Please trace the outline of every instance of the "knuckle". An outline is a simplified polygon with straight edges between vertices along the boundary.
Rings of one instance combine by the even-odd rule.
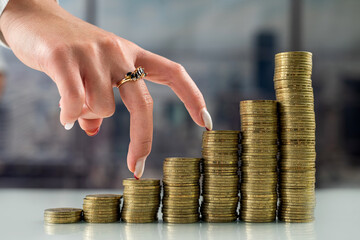
[[[116,37],[112,34],[105,35],[107,36],[102,37],[99,43],[101,49],[112,51],[115,49],[120,47],[119,43]]]
[[[73,48],[74,52],[79,53],[88,57],[92,57],[96,58],[99,51],[98,52],[98,47],[96,43],[91,41],[86,41],[82,42],[73,46]]]
[[[133,107],[137,107],[135,108],[142,110],[146,109],[147,110],[152,110],[153,108],[153,100],[150,94],[148,93],[143,94],[141,97],[140,97],[138,102],[137,102],[136,106]]]
[[[46,66],[49,64],[53,64],[62,61],[69,55],[69,47],[63,44],[59,44],[55,46],[53,46],[48,48],[48,51],[44,51],[45,53],[40,56],[40,61],[42,66]]]
[[[151,94],[144,94],[140,105],[143,106],[148,109],[153,109],[153,100],[151,96],[149,95]]]
[[[186,73],[186,71],[184,67],[180,64],[178,63],[174,63],[172,67],[172,71],[173,70],[172,72],[177,76],[182,75],[185,73]]]
[[[168,77],[166,84],[167,85],[171,87],[174,83],[174,79],[176,79],[186,74],[186,70],[185,69],[181,64],[174,62],[173,62],[170,67],[169,75],[169,79]]]

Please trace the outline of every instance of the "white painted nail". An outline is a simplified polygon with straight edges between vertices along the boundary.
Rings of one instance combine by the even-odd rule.
[[[212,120],[210,115],[206,108],[203,108],[201,111],[201,115],[204,122],[205,126],[208,130],[212,130],[213,126]]]
[[[139,179],[143,174],[145,166],[145,163],[146,157],[142,158],[140,158],[137,162],[135,167],[134,176]]]
[[[74,123],[66,123],[64,127],[67,131],[68,130],[72,129],[72,128],[74,125]]]

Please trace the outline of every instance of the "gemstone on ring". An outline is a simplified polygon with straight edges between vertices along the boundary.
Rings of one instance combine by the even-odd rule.
[[[117,86],[118,88],[123,84],[129,81],[136,81],[141,79],[148,75],[144,72],[146,71],[141,67],[137,67],[133,72],[128,72],[122,80],[117,83]]]

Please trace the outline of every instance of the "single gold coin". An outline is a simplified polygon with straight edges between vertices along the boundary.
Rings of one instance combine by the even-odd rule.
[[[121,199],[122,195],[118,194],[92,194],[90,195],[86,195],[86,199],[92,200],[96,200],[111,199],[117,199],[117,200]]]
[[[124,186],[131,185],[135,186],[148,185],[158,185],[160,184],[160,180],[156,179],[152,179],[142,178],[138,180],[134,178],[123,179],[123,184]]]

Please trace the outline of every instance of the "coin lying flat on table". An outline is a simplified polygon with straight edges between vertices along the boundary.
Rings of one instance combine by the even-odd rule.
[[[50,209],[46,209],[44,212],[44,218],[45,222],[50,223],[74,223],[79,222],[82,218],[83,209],[73,208],[52,208]]]

